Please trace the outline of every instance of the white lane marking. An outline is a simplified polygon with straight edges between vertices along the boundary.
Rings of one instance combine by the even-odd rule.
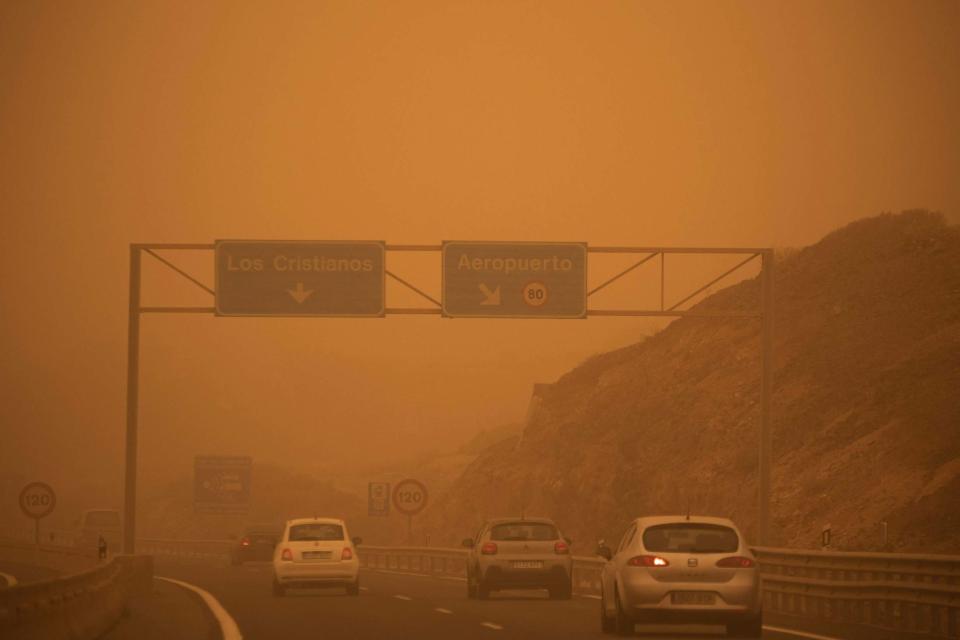
[[[406,601],[411,601],[412,599],[411,597],[404,595],[394,595],[393,598]]]
[[[360,586],[359,589],[362,591],[369,591],[369,588],[364,586]]]
[[[503,626],[490,622],[481,622],[480,626],[495,630],[503,630],[504,628]]]
[[[581,597],[586,598],[601,600],[601,596],[590,594],[580,594]]]
[[[451,610],[443,608],[435,608],[434,611],[439,613],[446,614],[450,614],[454,613]]]
[[[828,636],[826,636],[779,627],[764,625],[763,629],[777,633],[782,633],[789,634],[813,640],[840,640],[840,639]]]
[[[12,587],[17,585],[18,581],[13,575],[1,572],[0,571],[0,576],[6,583],[6,587]]]
[[[466,578],[455,576],[443,576],[424,574],[420,574],[409,572],[390,570],[382,569],[364,568],[365,571],[369,571],[377,573],[400,575],[424,578],[444,580],[451,581],[466,582]]]
[[[223,640],[242,640],[242,636],[240,632],[239,628],[234,620],[212,594],[200,588],[188,583],[174,579],[160,576],[155,576],[156,579],[163,580],[177,585],[197,593],[203,600],[210,609],[219,624]]]

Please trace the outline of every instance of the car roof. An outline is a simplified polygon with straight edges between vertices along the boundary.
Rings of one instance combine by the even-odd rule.
[[[491,526],[508,523],[523,523],[556,525],[554,521],[548,518],[540,517],[514,517],[512,518],[500,518],[488,520],[486,525]]]
[[[646,527],[664,524],[681,524],[685,523],[706,524],[710,524],[730,527],[737,530],[737,528],[733,521],[727,518],[709,516],[687,515],[662,515],[660,516],[642,516],[633,521],[641,527]]]
[[[318,523],[323,524],[334,524],[343,525],[345,524],[342,519],[321,517],[315,517],[311,518],[301,518],[289,520],[285,523],[289,526],[304,524],[314,524]]]

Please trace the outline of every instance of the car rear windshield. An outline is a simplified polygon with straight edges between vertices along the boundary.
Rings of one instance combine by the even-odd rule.
[[[490,539],[496,541],[525,541],[529,540],[538,541],[543,541],[554,540],[558,538],[557,531],[553,525],[542,523],[516,522],[518,523],[508,523],[496,525],[491,529]]]
[[[344,539],[343,527],[341,525],[321,523],[304,524],[291,526],[289,536],[289,541],[335,541]]]
[[[115,511],[93,511],[86,514],[85,523],[87,527],[120,527],[120,522],[119,513]]]
[[[731,528],[720,525],[696,523],[676,523],[648,527],[643,534],[643,544],[646,550],[656,552],[720,553],[729,553],[737,551],[739,544],[738,534]]]

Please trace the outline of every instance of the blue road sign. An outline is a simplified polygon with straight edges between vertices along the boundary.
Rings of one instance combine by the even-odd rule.
[[[368,485],[368,516],[389,516],[391,497],[389,483],[377,482],[370,482]]]
[[[198,513],[214,513],[218,514],[245,513],[249,510],[251,491],[252,467],[252,458],[245,456],[196,456],[194,462],[194,510]]]

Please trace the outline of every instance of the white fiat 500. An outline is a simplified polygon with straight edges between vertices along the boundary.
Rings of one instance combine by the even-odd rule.
[[[361,543],[360,538],[349,539],[346,525],[343,520],[331,518],[304,518],[287,521],[282,536],[274,551],[273,562],[274,573],[273,592],[275,596],[284,596],[287,588],[337,586],[345,587],[349,595],[359,595],[359,562],[355,546]]]
[[[635,623],[724,624],[729,636],[759,638],[762,634],[762,616],[759,573],[756,560],[736,526],[729,519],[712,517],[662,516],[637,518],[627,529],[616,551],[601,544],[597,552],[608,561],[602,570],[601,628],[603,632],[632,636]]]

